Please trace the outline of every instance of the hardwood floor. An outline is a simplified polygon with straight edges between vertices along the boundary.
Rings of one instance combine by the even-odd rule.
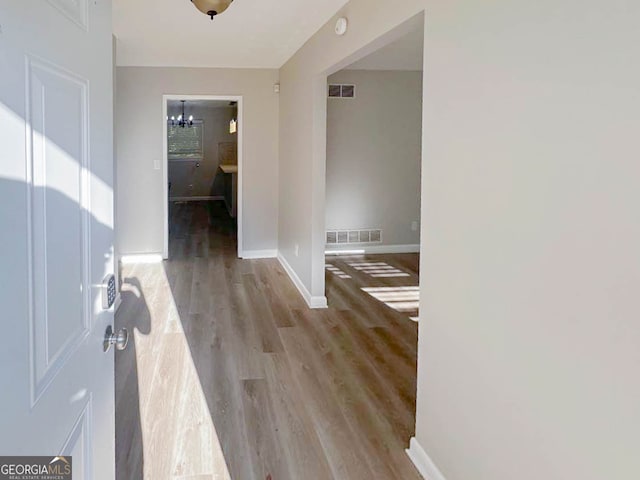
[[[415,428],[417,324],[408,318],[417,316],[418,255],[327,257],[327,290],[329,310],[309,310],[277,260],[237,260],[234,225],[220,204],[193,203],[171,206],[170,261],[163,264],[127,266],[123,272],[123,299],[115,324],[135,332],[129,349],[116,355],[116,445],[117,479],[203,479],[272,480],[385,479],[420,479],[404,451]]]

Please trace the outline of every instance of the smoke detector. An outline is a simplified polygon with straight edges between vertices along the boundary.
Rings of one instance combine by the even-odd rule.
[[[344,35],[347,31],[348,27],[348,22],[347,18],[343,17],[341,17],[336,21],[335,30],[336,34],[340,36]]]

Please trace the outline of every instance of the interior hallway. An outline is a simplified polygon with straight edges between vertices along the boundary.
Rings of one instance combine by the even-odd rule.
[[[130,347],[116,356],[116,454],[118,479],[266,479],[269,474],[274,479],[420,479],[404,450],[414,432],[415,414],[417,325],[408,318],[416,315],[417,255],[341,257],[327,257],[327,292],[330,309],[310,311],[277,260],[237,260],[234,224],[221,204],[193,203],[171,206],[170,261],[160,265],[125,266],[123,273],[123,302],[117,314],[116,328],[126,327],[134,334]]]

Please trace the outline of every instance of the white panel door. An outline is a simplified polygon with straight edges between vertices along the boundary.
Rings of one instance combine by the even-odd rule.
[[[73,455],[74,479],[114,479],[114,352],[103,353],[104,332],[113,322],[113,309],[103,309],[100,287],[103,278],[114,271],[113,244],[112,38],[110,0],[0,0],[0,316],[4,341],[0,349],[0,455]]]

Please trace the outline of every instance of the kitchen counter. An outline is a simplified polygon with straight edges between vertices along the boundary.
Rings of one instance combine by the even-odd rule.
[[[238,172],[238,166],[236,165],[220,165],[220,169],[226,174],[237,174]]]
[[[231,164],[223,164],[218,167],[225,175],[225,203],[229,213],[232,218],[236,218],[237,214],[237,208],[238,170],[238,166]]]

